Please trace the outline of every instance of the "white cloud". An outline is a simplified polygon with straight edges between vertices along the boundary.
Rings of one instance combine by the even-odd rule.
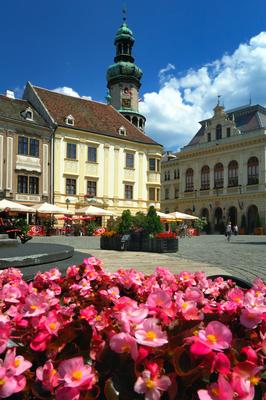
[[[188,71],[182,76],[178,78],[172,75],[176,67],[171,63],[159,71],[159,80],[161,87],[159,92],[144,93],[144,99],[140,104],[140,112],[144,114],[147,119],[146,132],[168,149],[176,149],[188,143],[200,127],[198,121],[211,116],[213,107],[217,104],[217,95],[222,95],[221,101],[227,109],[247,104],[251,95],[253,104],[266,105],[266,32],[262,32],[256,36],[251,38],[248,43],[242,44],[231,55],[225,54],[219,59],[196,70],[192,69]]]
[[[92,96],[80,96],[78,92],[77,92],[73,89],[69,87],[63,86],[64,87],[59,87],[52,90],[52,91],[63,94],[70,96],[77,97],[89,100],[93,99],[90,97]]]

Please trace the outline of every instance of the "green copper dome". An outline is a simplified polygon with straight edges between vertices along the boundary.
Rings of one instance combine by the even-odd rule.
[[[115,38],[115,43],[120,40],[122,40],[126,39],[131,41],[134,42],[133,32],[129,29],[125,21],[120,27],[117,32]]]
[[[107,71],[107,79],[108,81],[115,78],[123,76],[124,77],[134,78],[138,80],[140,80],[142,76],[142,70],[133,63],[129,62],[121,61],[117,62],[117,63],[110,65]]]

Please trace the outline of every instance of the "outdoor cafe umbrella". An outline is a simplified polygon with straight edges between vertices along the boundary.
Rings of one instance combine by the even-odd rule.
[[[188,214],[183,213],[176,211],[168,214],[167,215],[174,217],[174,219],[179,220],[195,220],[199,219],[198,217]]]
[[[56,206],[56,205],[45,202],[45,203],[33,206],[36,212],[44,214],[72,214],[72,212],[62,207],[63,208]]]
[[[25,206],[19,203],[13,202],[6,199],[4,199],[0,201],[0,211],[2,211],[9,207],[10,211],[18,212],[22,212],[29,213],[35,212],[35,209],[32,207]]]
[[[168,213],[165,213],[157,211],[156,210],[156,214],[160,217],[160,220],[168,222],[175,221],[175,217],[174,217]]]
[[[110,211],[90,205],[90,206],[85,207],[75,211],[77,212],[75,213],[88,215],[95,216],[112,216],[115,214]]]

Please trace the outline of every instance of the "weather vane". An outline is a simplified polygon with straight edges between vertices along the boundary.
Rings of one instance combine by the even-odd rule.
[[[218,97],[218,105],[220,105],[220,101],[221,95],[216,96]]]
[[[125,22],[126,21],[126,17],[127,9],[126,3],[123,3],[122,11],[123,17],[123,21]]]

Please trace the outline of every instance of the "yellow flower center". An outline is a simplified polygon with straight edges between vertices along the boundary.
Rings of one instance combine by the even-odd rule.
[[[147,388],[148,389],[150,390],[154,388],[155,386],[155,384],[153,380],[149,379],[147,379],[145,383]]]
[[[217,341],[217,339],[215,335],[210,334],[208,335],[207,336],[208,341],[212,343],[213,344],[215,344]]]
[[[17,367],[21,364],[21,360],[17,358],[16,358],[13,363],[14,366]]]
[[[0,379],[0,386],[4,385],[6,381],[4,379]]]
[[[240,297],[236,297],[235,300],[235,302],[239,303],[241,300],[241,298]]]
[[[79,371],[74,371],[72,375],[73,379],[78,380],[80,380],[82,377],[82,371],[78,370]]]
[[[122,351],[128,353],[130,351],[130,347],[127,343],[126,345],[122,346]]]
[[[259,383],[260,379],[258,376],[254,376],[250,378],[250,380],[251,384],[255,386],[256,385]]]
[[[155,332],[153,331],[150,331],[146,332],[146,338],[149,340],[153,340],[157,337]]]
[[[96,321],[101,321],[102,319],[103,318],[99,315],[98,315],[95,317]]]
[[[51,330],[55,330],[56,328],[56,323],[55,322],[51,322],[49,325],[49,326]]]
[[[219,389],[217,387],[213,387],[212,389],[211,387],[211,394],[214,396],[218,396],[219,394]]]
[[[182,309],[186,310],[188,306],[188,305],[185,301],[182,305]]]
[[[183,275],[183,279],[186,280],[188,280],[190,278],[189,275]]]
[[[50,376],[54,376],[57,372],[57,370],[55,369],[53,369],[50,374]]]
[[[37,305],[32,305],[30,306],[31,310],[35,310],[39,308],[38,307]]]

